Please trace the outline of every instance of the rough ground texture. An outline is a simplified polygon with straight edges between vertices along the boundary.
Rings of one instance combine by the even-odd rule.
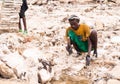
[[[27,36],[22,33],[18,32],[17,21],[18,23],[18,10],[19,6],[13,6],[16,7],[16,11],[11,14],[8,12],[12,9],[10,8],[6,10],[3,4],[0,3],[0,11],[1,9],[0,18],[0,74],[0,84],[38,84],[39,81],[44,83],[51,84],[116,84],[120,84],[120,11],[120,7],[119,3],[115,3],[111,2],[101,4],[97,3],[93,3],[89,1],[76,3],[73,1],[69,2],[60,0],[61,1],[50,1],[46,4],[38,4],[30,1],[29,9],[26,13],[28,32]],[[64,37],[65,33],[65,29],[69,26],[67,19],[71,14],[75,14],[79,16],[81,20],[81,23],[86,23],[93,29],[97,30],[98,34],[98,58],[95,58],[91,52],[92,61],[89,67],[85,67],[85,59],[86,53],[84,53],[78,57],[75,56],[77,55],[75,51],[72,55],[68,55],[68,54],[65,48],[66,44]],[[51,65],[52,72],[43,69],[42,61],[42,60]],[[6,11],[13,19],[13,16],[16,22],[8,19],[7,14],[5,17]],[[8,21],[12,21],[15,25],[10,22]]]

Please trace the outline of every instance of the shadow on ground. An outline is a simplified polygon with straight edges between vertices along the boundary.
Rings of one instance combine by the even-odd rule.
[[[0,34],[5,33],[17,33],[18,31],[18,29],[0,29]]]

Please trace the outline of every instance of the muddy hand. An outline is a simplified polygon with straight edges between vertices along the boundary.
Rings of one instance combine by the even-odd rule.
[[[68,51],[69,55],[73,53],[72,48],[69,46],[67,46],[66,49]]]

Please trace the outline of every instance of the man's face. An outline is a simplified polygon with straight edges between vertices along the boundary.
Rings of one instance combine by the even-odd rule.
[[[79,28],[79,24],[77,20],[73,19],[75,20],[70,20],[69,22],[71,26],[74,30],[77,30]]]

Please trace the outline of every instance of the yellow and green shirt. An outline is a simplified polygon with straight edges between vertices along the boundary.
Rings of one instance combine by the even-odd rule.
[[[83,41],[86,41],[87,39],[90,35],[90,30],[89,26],[88,26],[85,24],[80,24],[79,28],[76,30],[75,30],[70,27],[69,26],[66,30],[66,37],[68,37],[68,31],[71,30],[75,32],[77,34],[75,35],[81,36]]]

